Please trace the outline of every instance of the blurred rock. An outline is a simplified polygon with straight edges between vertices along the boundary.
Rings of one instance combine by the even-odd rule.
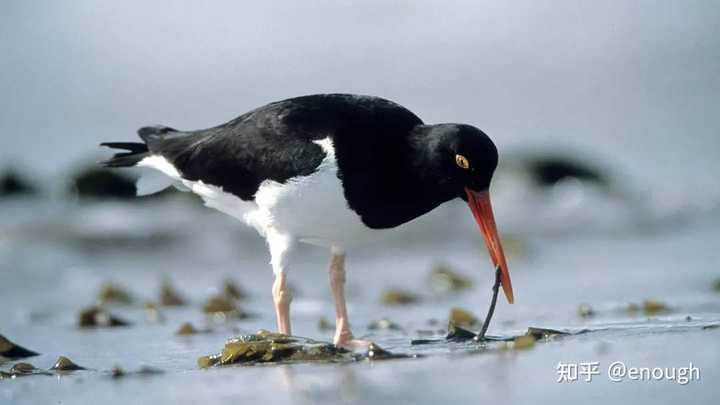
[[[581,160],[573,156],[554,153],[548,153],[543,155],[528,155],[524,163],[535,184],[542,187],[554,185],[559,182],[569,178],[573,178],[584,181],[605,185],[609,185],[609,180],[603,169],[594,165],[588,160]]]
[[[326,318],[322,317],[318,322],[318,329],[322,331],[326,331],[335,330],[335,325]]]
[[[404,329],[400,325],[386,318],[382,318],[384,319],[377,320],[370,323],[367,327],[370,330],[376,331],[380,330],[389,331],[401,331]]]
[[[123,288],[115,284],[111,283],[107,283],[102,285],[99,292],[98,291],[97,301],[99,305],[110,304],[122,304],[127,305],[132,304],[134,300],[129,292]]]
[[[719,292],[720,294],[720,279],[718,279],[713,283],[712,288],[715,292]]]
[[[193,335],[199,333],[199,331],[189,322],[184,322],[180,327],[175,333],[176,335],[181,336],[186,336]]]
[[[222,294],[226,297],[235,300],[242,300],[247,298],[246,292],[236,283],[232,279],[228,279],[224,281],[222,289]]]
[[[650,299],[644,301],[642,305],[639,305],[635,303],[631,303],[627,305],[625,309],[628,314],[633,315],[637,314],[641,309],[645,315],[649,316],[666,313],[670,312],[670,308],[662,302],[655,300]]]
[[[241,319],[249,317],[249,315],[240,309],[228,298],[222,295],[218,295],[209,298],[203,306],[203,313],[214,315],[220,315],[226,318],[236,318]]]
[[[186,304],[185,300],[177,291],[169,280],[165,280],[162,285],[160,291],[160,304],[164,306],[181,306]]]
[[[381,297],[381,301],[383,304],[391,306],[396,305],[407,305],[416,303],[420,301],[420,297],[416,294],[406,290],[398,289],[388,289],[383,293]]]
[[[4,359],[9,360],[13,360],[30,357],[38,355],[38,353],[27,349],[14,343],[6,338],[2,335],[0,335],[0,363]]]
[[[432,290],[437,293],[444,293],[461,291],[471,288],[473,284],[470,279],[452,269],[447,265],[443,264],[439,264],[434,266],[430,274],[430,281]]]
[[[659,301],[653,300],[645,300],[643,303],[643,310],[646,315],[653,315],[670,312],[670,308],[664,303]]]
[[[112,315],[101,307],[93,306],[80,311],[78,325],[81,328],[110,327],[116,327],[129,326],[130,323]]]
[[[163,315],[160,311],[157,305],[153,303],[145,303],[144,306],[145,318],[147,322],[154,323],[162,323],[165,319]]]
[[[68,190],[71,194],[77,195],[80,199],[89,198],[136,198],[136,192],[135,179],[120,171],[107,169],[96,166],[91,166],[77,172],[72,177],[71,184]]]
[[[580,317],[586,318],[591,317],[594,315],[594,311],[590,304],[584,303],[582,303],[578,305],[577,312]]]
[[[129,377],[145,377],[163,374],[162,370],[150,367],[144,366],[137,370],[138,371],[128,372],[126,371],[119,366],[115,365],[111,370],[111,376],[113,379],[117,379]]]
[[[8,169],[2,174],[0,174],[0,197],[23,196],[34,195],[38,193],[37,187],[30,183],[30,181],[13,169]]]

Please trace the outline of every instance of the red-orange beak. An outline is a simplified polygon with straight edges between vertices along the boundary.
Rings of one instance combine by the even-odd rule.
[[[512,304],[514,300],[512,287],[506,260],[497,231],[489,193],[488,191],[484,191],[478,192],[465,188],[468,199],[468,204],[478,225],[483,235],[492,261],[495,267],[500,267],[501,273],[501,283],[503,290],[508,302]]]

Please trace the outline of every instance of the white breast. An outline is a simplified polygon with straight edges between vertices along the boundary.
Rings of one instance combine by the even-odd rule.
[[[232,216],[255,228],[264,237],[271,231],[286,235],[303,242],[327,246],[345,247],[375,238],[378,232],[365,226],[356,213],[347,207],[341,183],[337,176],[337,167],[334,148],[330,139],[326,138],[315,142],[322,147],[326,155],[317,170],[310,175],[290,179],[283,184],[270,180],[263,181],[255,196],[255,201],[245,201],[234,195],[223,191],[221,187],[206,184],[201,181],[191,181],[181,178],[177,169],[161,156],[153,156],[143,159],[137,166],[151,167],[164,173],[203,198],[205,205]]]

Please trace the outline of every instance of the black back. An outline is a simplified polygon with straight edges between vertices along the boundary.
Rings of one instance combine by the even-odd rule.
[[[148,127],[140,130],[140,135],[146,142],[151,153],[162,155],[175,165],[185,178],[219,186],[245,200],[252,200],[261,183],[268,179],[283,183],[294,177],[309,175],[316,170],[325,156],[321,147],[313,141],[329,137],[333,140],[338,167],[338,176],[342,183],[348,206],[359,214],[365,224],[373,228],[393,227],[424,214],[443,202],[457,196],[451,193],[425,187],[423,175],[412,150],[412,140],[423,123],[416,115],[399,105],[382,98],[341,94],[325,94],[300,97],[272,103],[249,112],[225,124],[209,129],[187,132],[179,132],[167,127]]]

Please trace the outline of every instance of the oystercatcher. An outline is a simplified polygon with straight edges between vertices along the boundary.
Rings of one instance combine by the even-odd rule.
[[[466,200],[483,234],[492,261],[500,270],[500,280],[508,303],[514,302],[507,264],[496,228],[488,189],[498,162],[497,149],[489,137],[479,129],[466,124],[446,124],[426,125],[411,111],[384,98],[346,94],[320,94],[299,97],[271,103],[248,112],[231,121],[213,128],[191,131],[181,131],[165,126],[143,127],[137,132],[144,143],[111,142],[100,145],[127,150],[102,163],[108,167],[150,167],[167,175],[177,184],[199,195],[206,205],[236,218],[257,230],[266,239],[275,277],[272,289],[279,333],[291,334],[289,311],[291,296],[287,286],[288,254],[299,241],[329,247],[331,251],[329,279],[336,306],[335,345],[354,347],[368,343],[353,339],[345,305],[345,249],[420,217],[445,202],[458,198]]]

